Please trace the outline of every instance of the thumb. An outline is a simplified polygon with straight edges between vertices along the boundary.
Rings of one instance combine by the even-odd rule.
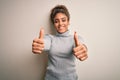
[[[41,27],[39,35],[39,39],[43,39],[44,37],[44,29],[42,28]]]
[[[75,32],[74,31],[74,36],[75,46],[79,46],[80,44],[77,33]]]

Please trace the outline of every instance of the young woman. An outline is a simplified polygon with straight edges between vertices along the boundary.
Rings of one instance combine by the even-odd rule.
[[[44,51],[48,51],[48,63],[47,70],[45,78],[45,80],[78,80],[78,77],[76,73],[75,66],[75,61],[74,63],[75,57],[82,61],[86,60],[88,56],[87,55],[87,48],[83,42],[81,37],[76,34],[76,32],[75,31],[74,35],[70,35],[69,32],[68,28],[69,26],[70,15],[67,8],[63,5],[56,5],[51,11],[50,17],[53,24],[56,30],[56,35],[52,35],[48,34],[44,36],[44,31],[42,28],[40,31],[39,38],[34,39],[33,41],[32,48],[32,52],[36,54],[39,54],[43,52]]]

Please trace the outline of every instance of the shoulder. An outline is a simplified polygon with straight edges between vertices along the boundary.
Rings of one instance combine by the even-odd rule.
[[[53,37],[53,35],[49,34],[45,34],[44,38],[47,39],[52,39]]]

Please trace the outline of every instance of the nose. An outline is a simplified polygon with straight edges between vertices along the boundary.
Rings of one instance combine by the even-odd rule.
[[[59,26],[60,26],[64,23],[62,21],[59,21]]]

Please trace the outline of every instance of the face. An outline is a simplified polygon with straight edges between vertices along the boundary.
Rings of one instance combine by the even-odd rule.
[[[58,33],[63,33],[67,31],[68,29],[68,27],[69,23],[68,18],[65,14],[61,13],[57,13],[54,19],[54,26],[56,29]]]

